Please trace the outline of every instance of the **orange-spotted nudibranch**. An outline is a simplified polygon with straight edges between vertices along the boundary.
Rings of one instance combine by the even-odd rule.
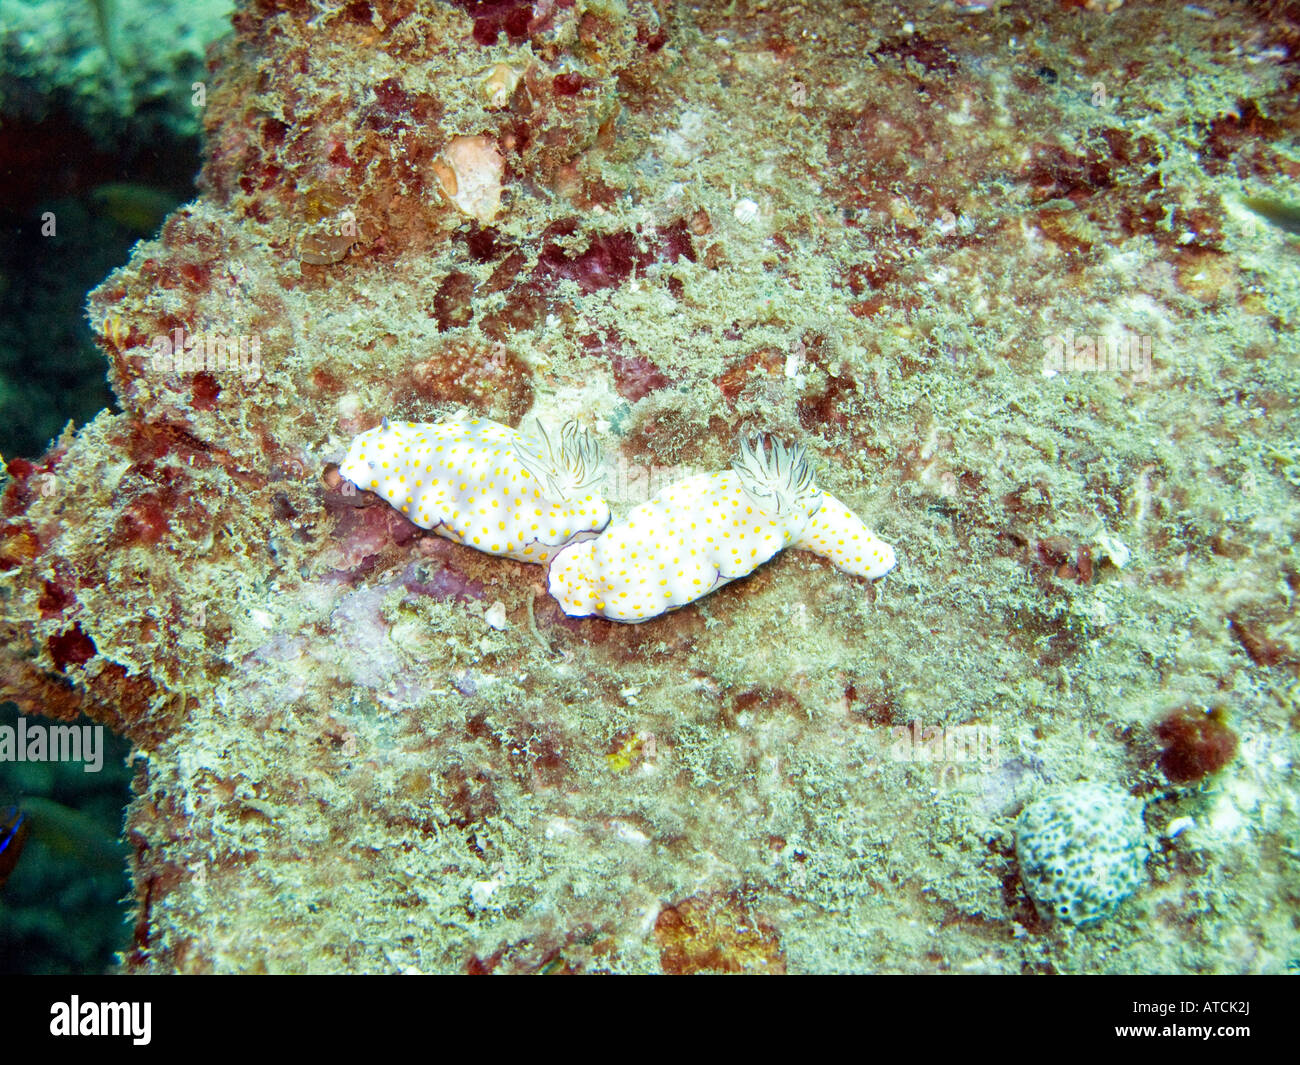
[[[597,489],[601,450],[589,433],[570,421],[554,443],[538,421],[530,430],[515,430],[487,418],[437,423],[388,422],[355,438],[339,473],[362,489],[378,494],[417,525],[487,553],[540,564],[546,563],[558,548],[574,540],[596,534],[608,524],[611,512]]]
[[[802,447],[754,438],[743,442],[730,471],[691,477],[634,508],[623,522],[615,524],[594,539],[568,545],[555,554],[548,573],[549,591],[569,616],[597,615],[622,622],[639,622],[684,605],[756,569],[786,546],[805,548],[830,559],[840,570],[875,579],[894,568],[894,548],[877,538],[850,510],[818,487]]]

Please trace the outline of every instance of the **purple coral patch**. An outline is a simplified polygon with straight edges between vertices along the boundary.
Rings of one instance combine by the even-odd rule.
[[[644,270],[656,262],[675,263],[680,257],[695,262],[696,255],[690,233],[684,221],[680,220],[644,240],[630,231],[593,235],[585,249],[569,253],[553,239],[545,239],[538,261],[538,273],[544,277],[573,280],[586,292],[615,287],[627,280],[637,268]],[[548,229],[546,238],[569,237],[577,231],[577,219],[561,220]]]
[[[57,669],[64,671],[71,665],[83,665],[95,655],[97,650],[93,639],[84,632],[79,623],[67,630],[50,638],[48,645],[51,657]]]

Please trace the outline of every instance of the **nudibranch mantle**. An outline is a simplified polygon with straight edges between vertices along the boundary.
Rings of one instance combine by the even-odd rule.
[[[339,473],[362,489],[376,493],[418,525],[447,538],[485,552],[544,565],[560,547],[582,537],[598,534],[610,521],[609,508],[597,489],[601,451],[591,435],[573,423],[565,425],[555,443],[538,421],[529,430],[517,430],[488,419],[453,420],[437,423],[386,422],[354,438]]]
[[[569,616],[597,615],[622,622],[639,622],[684,605],[754,570],[787,546],[801,547],[822,555],[847,572],[873,578],[885,575],[895,564],[895,552],[837,500],[817,487],[802,448],[756,438],[744,442],[731,471],[691,477],[632,509],[625,520],[606,529],[599,537],[562,548],[552,559],[548,575],[549,591]]]

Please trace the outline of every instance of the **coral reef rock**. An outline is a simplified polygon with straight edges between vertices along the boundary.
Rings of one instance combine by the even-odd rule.
[[[1283,971],[1300,953],[1293,844],[1297,814],[1296,448],[1277,434],[1296,419],[1292,334],[1300,316],[1300,264],[1286,232],[1238,203],[1293,188],[1300,121],[1294,4],[1009,5],[839,4],[241,0],[229,35],[209,51],[200,192],[89,296],[89,309],[119,405],[8,470],[0,518],[0,695],[56,719],[84,712],[124,733],[137,753],[125,832],[137,910],[128,972],[835,970],[933,972]],[[886,581],[849,577],[807,551],[786,552],[712,595],[635,626],[564,615],[535,567],[440,539],[339,476],[349,441],[389,420],[439,424],[459,410],[507,425],[577,423],[600,435],[614,522],[670,484],[725,467],[737,440],[760,431],[805,447],[822,488],[904,553]],[[1169,797],[1166,812],[1195,821],[1150,860],[1144,922],[1106,921],[1083,937],[1056,936],[1029,915],[1008,843],[1014,813],[1050,780],[1105,779],[1141,795],[1165,785],[1150,727],[1170,706],[1229,703],[1242,748],[1201,790]],[[446,198],[463,137],[482,149],[470,215]]]

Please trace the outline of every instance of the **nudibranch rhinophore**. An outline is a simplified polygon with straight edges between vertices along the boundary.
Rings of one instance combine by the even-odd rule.
[[[595,535],[609,523],[610,510],[595,486],[600,476],[600,448],[589,432],[570,422],[562,429],[556,446],[538,421],[531,430],[516,430],[487,418],[436,423],[389,422],[359,435],[352,443],[339,473],[362,489],[376,493],[418,525],[458,543],[525,562],[545,564],[559,547],[581,537]]]
[[[597,615],[622,622],[639,622],[684,605],[751,572],[786,546],[803,547],[829,559],[839,568],[855,575],[878,579],[895,566],[894,548],[879,539],[844,505],[817,487],[803,448],[757,437],[744,441],[730,471],[688,478],[634,508],[623,522],[611,526],[595,539],[568,545],[554,555],[548,573],[549,591],[569,616]]]

